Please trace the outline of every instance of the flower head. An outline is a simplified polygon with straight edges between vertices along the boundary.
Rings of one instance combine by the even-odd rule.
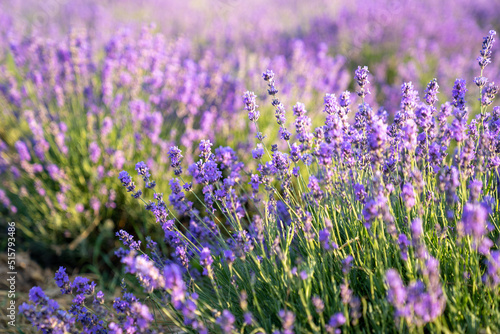
[[[494,41],[494,36],[496,35],[496,31],[492,30],[490,30],[488,35],[487,36],[483,38],[482,48],[480,52],[480,56],[477,59],[479,66],[483,69],[489,64],[491,63],[492,48]]]
[[[357,82],[360,88],[359,92],[358,90],[358,95],[363,98],[367,95],[371,94],[368,88],[365,86],[371,82],[368,79],[368,75],[369,71],[367,66],[362,67],[358,66],[357,70],[355,72],[355,79]]]
[[[466,85],[466,81],[463,79],[456,79],[453,89],[452,93],[453,97],[453,102],[454,106],[460,109],[464,108],[467,101],[465,101],[465,95],[468,90],[467,91]]]
[[[210,275],[211,269],[211,264],[213,263],[213,259],[209,248],[205,247],[201,250],[200,255],[200,263],[204,269],[203,271],[203,275]]]
[[[61,293],[66,294],[70,293],[70,283],[69,278],[66,272],[66,268],[62,267],[60,267],[56,273],[54,278],[57,285],[61,290]]]
[[[176,146],[171,146],[168,152],[169,157],[171,161],[171,167],[176,168],[178,168],[180,165],[183,157],[181,153],[181,150]]]
[[[426,88],[425,93],[424,99],[427,105],[432,106],[437,102],[437,93],[439,93],[438,88],[439,90],[439,86],[436,78],[433,78],[428,84]]]

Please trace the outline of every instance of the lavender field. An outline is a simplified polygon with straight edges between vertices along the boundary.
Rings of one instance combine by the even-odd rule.
[[[457,0],[357,0],[351,1],[175,0],[12,0],[0,2],[0,205],[2,289],[0,332],[17,333],[500,333],[500,105],[496,99],[500,77],[500,51],[498,41],[500,2]]]

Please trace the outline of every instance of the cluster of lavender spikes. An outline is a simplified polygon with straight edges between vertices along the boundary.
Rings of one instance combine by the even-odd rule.
[[[115,176],[128,161],[139,161],[145,151],[150,152],[149,168],[153,172],[168,169],[168,157],[164,152],[177,141],[187,162],[196,158],[193,152],[199,140],[207,138],[213,140],[231,137],[238,129],[245,133],[246,123],[239,117],[242,103],[237,93],[255,68],[249,68],[237,75],[244,66],[240,61],[249,57],[249,51],[243,48],[238,52],[215,56],[216,50],[208,47],[199,50],[194,42],[156,33],[154,26],[146,26],[138,33],[122,29],[96,47],[87,30],[76,30],[59,42],[46,38],[3,33],[0,17],[0,39],[5,39],[7,58],[0,53],[0,101],[7,103],[0,116],[0,121],[7,130],[0,140],[0,215],[24,223],[26,237],[48,245],[67,243],[74,250],[85,236],[92,243],[105,221],[118,221],[120,210],[129,217],[140,216],[141,207],[119,192]],[[291,81],[299,76],[308,78],[302,93],[310,95],[327,87],[345,88],[347,83],[343,57],[326,55],[323,48],[307,48],[297,41],[287,60],[278,54],[270,62]],[[316,80],[321,69],[338,75],[322,80]],[[155,180],[167,187],[169,174]],[[297,94],[288,89],[285,94],[290,98]],[[73,161],[79,161],[82,168],[74,168]],[[267,60],[267,55],[261,53],[258,57]],[[182,171],[174,167],[174,174]],[[251,131],[247,137],[254,138]]]
[[[284,105],[296,100],[304,101],[314,114],[319,100],[314,98],[319,92],[345,90],[350,77],[346,69],[358,64],[370,64],[370,70],[377,75],[372,78],[370,102],[389,107],[389,116],[399,101],[399,83],[410,80],[420,82],[436,71],[442,84],[459,75],[470,76],[475,62],[463,62],[477,52],[474,41],[484,26],[495,24],[500,6],[489,1],[447,0],[407,0],[404,9],[390,0],[359,0],[340,5],[319,0],[314,7],[300,2],[301,17],[282,25],[288,7],[276,2],[254,0],[251,6],[233,6],[224,1],[194,13],[189,2],[145,0],[140,3],[128,0],[119,3],[129,10],[115,10],[118,4],[87,0],[61,3],[47,11],[46,4],[35,0],[0,3],[0,98],[6,102],[0,120],[6,130],[0,139],[0,214],[23,223],[27,237],[50,246],[65,243],[74,250],[85,237],[92,243],[104,222],[120,220],[118,212],[126,212],[128,217],[139,217],[141,208],[119,192],[115,174],[128,161],[140,161],[144,152],[150,152],[149,166],[154,174],[167,168],[165,150],[175,143],[182,148],[187,161],[192,162],[194,145],[202,139],[227,141],[236,150],[232,142],[241,133],[252,139],[256,133],[246,133],[239,92],[246,86],[255,86],[259,78],[253,75],[265,66],[271,68],[279,79],[280,100]],[[492,37],[488,37],[478,61],[484,68],[491,60],[490,77],[498,77],[498,59],[490,58]],[[495,86],[480,75],[477,82],[482,88],[483,105],[491,104],[496,93]],[[242,21],[259,22],[260,29],[248,33]],[[31,18],[34,13],[51,16],[43,22]],[[165,186],[170,175],[163,175],[155,181],[161,186]],[[260,121],[260,130],[269,135],[269,123]],[[249,149],[240,138],[238,148],[243,152]],[[82,161],[81,168],[74,168],[73,161]],[[173,124],[172,129],[161,128],[161,124]],[[139,29],[153,21],[160,24]],[[455,8],[454,16],[449,15],[450,5]],[[291,136],[284,126],[282,136]],[[310,32],[303,31],[304,25],[311,26]],[[374,63],[381,51],[384,57]],[[148,225],[146,221],[138,221],[138,225]],[[135,16],[143,12],[142,20]],[[212,20],[214,13],[220,20]]]
[[[364,99],[369,92],[369,70],[365,67],[355,71],[361,99],[351,123],[349,117],[353,103],[347,90],[338,97],[329,93],[324,98],[325,124],[311,131],[304,104],[297,103],[294,108],[296,138],[286,128],[285,108],[278,96],[278,86],[274,73],[268,70],[263,74],[280,129],[278,138],[286,143],[286,151],[270,139],[271,147],[259,131],[257,147],[251,153],[256,161],[256,172],[242,162],[232,148],[222,146],[213,150],[209,139],[199,143],[199,159],[189,165],[185,173],[180,169],[182,154],[175,146],[170,149],[171,166],[179,177],[170,181],[171,193],[166,204],[163,194],[155,192],[147,164],[139,162],[135,168],[149,190],[137,190],[130,175],[124,171],[118,176],[132,196],[142,200],[164,231],[164,241],[171,253],[163,255],[157,243],[149,239],[145,248],[124,230],[117,233],[125,247],[116,252],[128,272],[135,275],[144,290],[159,307],[160,314],[170,318],[176,326],[201,333],[215,332],[232,333],[248,330],[254,333],[353,332],[365,329],[390,332],[420,332],[441,329],[499,329],[498,311],[489,305],[498,303],[500,286],[498,168],[500,164],[500,107],[495,106],[489,114],[487,104],[482,103],[480,112],[471,111],[465,99],[466,81],[458,78],[452,90],[453,100],[437,107],[439,85],[435,78],[428,83],[423,103],[410,81],[401,86],[401,106],[390,125],[385,109],[374,110]],[[151,317],[145,306],[135,301],[125,312],[126,321],[105,320],[112,332],[126,332],[131,324],[137,332],[148,332]],[[31,311],[35,306],[23,305],[22,310],[36,326],[45,326],[52,314],[36,289],[31,300],[41,311]],[[78,304],[94,288],[57,276],[58,283],[64,292],[77,292],[74,303]],[[242,96],[250,121],[257,125],[258,117],[255,94],[247,92]],[[490,58],[494,32],[490,32],[480,54]],[[484,301],[478,306],[460,303],[462,299]],[[77,320],[85,331],[91,331],[89,326],[83,316]],[[154,201],[145,201],[148,193],[154,192]],[[467,323],[468,317],[474,317],[478,323]]]

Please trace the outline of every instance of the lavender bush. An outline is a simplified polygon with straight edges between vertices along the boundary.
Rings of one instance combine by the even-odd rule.
[[[374,110],[385,105],[390,120],[395,116],[401,83],[413,80],[414,88],[422,90],[432,77],[438,76],[442,85],[451,85],[457,75],[472,77],[474,41],[486,27],[495,25],[499,7],[486,1],[471,3],[467,1],[406,1],[401,4],[385,0],[347,4],[318,0],[311,6],[298,1],[254,1],[222,0],[208,3],[188,1],[121,1],[118,7],[114,1],[77,0],[69,2],[56,0],[47,2],[33,1],[11,1],[0,4],[0,120],[4,126],[0,133],[1,215],[23,222],[25,238],[61,250],[82,248],[85,255],[93,247],[95,238],[125,226],[126,222],[134,221],[137,234],[152,233],[153,226],[139,206],[120,192],[116,176],[123,167],[149,156],[148,163],[160,188],[166,189],[173,174],[163,172],[168,165],[165,158],[170,146],[179,145],[188,163],[194,163],[193,150],[201,139],[209,139],[217,145],[231,146],[248,166],[249,138],[255,138],[256,128],[244,122],[241,94],[248,87],[258,87],[259,73],[265,68],[271,68],[280,79],[280,99],[284,105],[293,105],[297,100],[304,103],[314,128],[322,125],[318,113],[322,93],[330,91],[340,92],[354,85],[348,75],[360,64],[367,64],[374,74],[370,87],[372,94],[365,97]],[[280,130],[273,127],[271,96],[258,95],[261,106],[260,130],[273,138]],[[497,77],[498,62],[494,58],[490,77]],[[467,101],[476,102],[476,95],[470,91],[464,96]],[[439,98],[451,98],[451,91],[445,91]],[[158,26],[140,27],[154,20]],[[291,16],[291,5],[296,9]]]
[[[111,333],[167,331],[172,324],[188,332],[242,333],[441,332],[500,332],[500,320],[499,184],[500,107],[492,105],[499,88],[487,79],[485,69],[491,62],[495,32],[491,31],[484,38],[476,62],[480,65],[474,80],[456,79],[452,87],[440,86],[437,79],[431,80],[420,94],[411,82],[402,83],[400,107],[391,123],[384,108],[375,109],[368,103],[373,77],[368,67],[358,67],[354,74],[356,90],[324,95],[324,124],[314,129],[306,105],[298,102],[291,108],[284,103],[280,94],[280,77],[269,69],[263,73],[278,129],[272,136],[260,127],[266,113],[255,93],[242,91],[243,108],[256,132],[255,148],[241,158],[231,146],[214,146],[209,139],[199,141],[196,160],[188,163],[177,145],[168,149],[171,178],[168,198],[159,192],[150,163],[140,162],[135,165],[136,177],[123,170],[117,178],[129,194],[143,203],[164,231],[164,240],[145,239],[145,245],[124,229],[116,233],[124,246],[116,252],[128,273],[136,276],[148,299],[142,300],[124,290],[123,296],[111,300],[95,290],[95,284],[81,278],[70,281],[62,267],[54,277],[62,293],[74,295],[73,305],[68,311],[62,310],[37,287],[31,289],[30,302],[19,309],[37,328],[46,332],[106,332]],[[440,101],[438,92],[449,90],[452,100]],[[478,103],[467,102],[467,91],[474,91]],[[168,253],[160,252],[159,242],[169,245]],[[247,163],[250,153],[255,162]]]
[[[218,141],[229,140],[244,142],[246,138],[253,138],[253,132],[238,116],[243,102],[234,92],[242,90],[242,79],[233,74],[245,70],[239,62],[249,57],[243,52],[225,57],[222,66],[210,50],[197,51],[187,40],[167,41],[164,36],[145,27],[138,37],[127,31],[116,34],[101,50],[93,50],[88,35],[71,34],[66,41],[59,44],[33,37],[11,42],[7,58],[0,75],[0,97],[6,106],[1,116],[2,124],[0,170],[3,176],[0,194],[5,213],[23,222],[23,232],[26,237],[61,248],[75,249],[83,242],[91,246],[97,231],[108,231],[110,226],[103,223],[110,220],[120,227],[130,220],[147,223],[142,209],[120,193],[116,176],[126,163],[137,160],[147,152],[151,157],[148,163],[154,172],[166,169],[168,148],[179,139],[188,160],[192,160],[193,143],[205,137]],[[273,62],[281,61],[281,71],[288,71],[290,81],[299,76],[309,75],[301,94],[313,95],[315,91],[330,86],[346,88],[346,75],[341,57],[333,58],[319,51],[307,54],[306,60],[297,56],[289,61],[277,58]],[[315,80],[325,68],[333,75],[320,81]],[[171,175],[165,174],[156,181],[165,187]],[[291,97],[297,93],[289,89],[286,94]],[[96,56],[103,51],[104,57]]]

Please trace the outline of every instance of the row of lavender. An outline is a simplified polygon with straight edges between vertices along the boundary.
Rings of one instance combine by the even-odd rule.
[[[391,123],[384,108],[375,109],[365,101],[370,94],[370,76],[367,66],[355,71],[358,101],[348,92],[324,96],[325,123],[313,130],[305,105],[299,102],[293,106],[293,127],[287,127],[287,112],[280,95],[278,78],[271,69],[263,73],[279,127],[279,138],[266,138],[267,133],[260,128],[263,113],[253,92],[243,94],[244,109],[257,132],[252,157],[258,163],[255,169],[244,163],[231,147],[221,146],[213,150],[209,139],[199,142],[199,160],[185,164],[182,150],[175,146],[168,149],[169,163],[175,178],[171,178],[168,205],[147,163],[137,162],[135,169],[145,188],[138,187],[129,172],[123,171],[117,176],[128,193],[141,201],[164,231],[164,241],[171,251],[166,254],[159,250],[160,244],[148,237],[145,245],[124,230],[116,233],[125,246],[116,252],[128,273],[135,275],[148,297],[149,305],[123,288],[123,296],[108,300],[94,283],[80,277],[70,280],[63,267],[54,277],[62,293],[74,295],[72,308],[64,311],[37,286],[30,291],[31,303],[22,305],[19,311],[41,330],[65,332],[149,333],[170,330],[172,325],[190,332],[252,333],[431,332],[498,332],[500,328],[500,228],[499,224],[500,106],[492,107],[499,88],[484,76],[484,69],[490,64],[495,33],[491,30],[483,41],[478,62],[481,69],[472,86],[458,78],[453,85],[451,102],[439,101],[439,84],[435,78],[429,82],[421,99],[410,81],[401,86],[401,106]],[[479,104],[476,111],[466,100],[467,89],[475,91]],[[350,109],[356,109],[353,120],[349,122]]]
[[[377,74],[376,82],[383,93],[393,96],[395,103],[390,106],[397,107],[397,95],[395,87],[404,81],[420,79],[418,83],[424,87],[427,81],[437,74],[443,82],[450,83],[459,75],[473,76],[472,56],[476,50],[470,46],[481,32],[496,26],[500,5],[487,0],[453,2],[449,1],[383,0],[372,1],[358,0],[348,4],[323,0],[315,0],[314,6],[297,1],[272,1],[254,0],[248,3],[239,0],[199,1],[169,1],[147,0],[138,3],[134,1],[121,1],[119,6],[113,1],[79,0],[75,1],[53,0],[43,3],[35,0],[27,1],[15,0],[3,5],[0,17],[1,43],[7,43],[10,38],[18,37],[22,30],[62,41],[75,26],[87,30],[95,46],[104,45],[121,26],[126,25],[137,31],[143,22],[157,22],[159,30],[170,38],[184,37],[201,45],[215,45],[213,52],[220,56],[242,47],[262,55],[273,57],[277,55],[290,56],[295,39],[303,40],[307,49],[316,50],[325,42],[330,51],[347,57],[352,64],[365,63]],[[169,8],[165,12],[158,8]],[[384,96],[377,93],[377,98]]]

